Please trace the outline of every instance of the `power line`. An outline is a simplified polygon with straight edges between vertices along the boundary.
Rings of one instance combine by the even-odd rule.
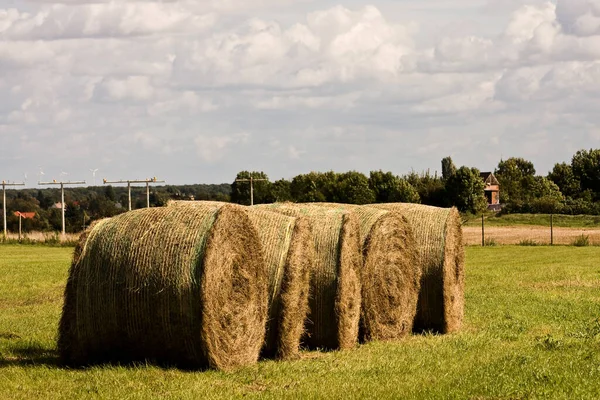
[[[62,234],[64,239],[66,233],[65,228],[65,210],[64,189],[64,185],[69,185],[86,184],[86,181],[58,181],[54,180],[50,182],[38,182],[39,185],[60,185],[61,189],[61,198],[62,220]]]
[[[253,198],[253,182],[256,181],[268,181],[268,179],[260,178],[253,178],[252,176],[248,179],[245,178],[241,179],[236,179],[236,182],[250,182],[250,192],[251,202],[251,206],[254,205]]]
[[[3,224],[4,230],[4,234],[5,238],[7,234],[7,223],[6,202],[6,186],[25,186],[25,184],[23,183],[15,183],[17,182],[10,183],[3,180],[2,182],[3,198],[3,217],[4,222]]]
[[[164,183],[164,180],[158,180],[154,177],[150,179],[140,180],[126,180],[108,181],[107,179],[103,179],[103,184],[114,184],[127,183],[128,187],[128,210],[130,211],[132,210],[131,193],[131,183],[146,183],[146,188],[147,208],[150,208],[149,185],[151,183]]]

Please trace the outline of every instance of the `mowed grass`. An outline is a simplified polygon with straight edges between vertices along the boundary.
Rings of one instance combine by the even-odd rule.
[[[498,216],[495,214],[486,214],[484,217],[484,222],[486,226],[550,226],[550,214],[510,214]],[[586,215],[553,215],[553,224],[555,227],[574,228],[600,228],[600,216]],[[470,216],[465,217],[465,226],[481,226],[481,215],[477,216]]]
[[[449,335],[417,335],[400,342],[366,344],[353,351],[324,353],[306,352],[300,360],[292,362],[265,361],[232,373],[211,371],[193,372],[147,366],[103,366],[82,370],[63,369],[58,364],[55,349],[55,335],[60,312],[62,291],[67,274],[72,249],[31,246],[0,246],[0,399],[112,398],[116,399],[176,398],[181,399],[212,398],[366,398],[441,399],[600,398],[600,248],[506,246],[491,248],[467,247],[466,322],[461,333]]]

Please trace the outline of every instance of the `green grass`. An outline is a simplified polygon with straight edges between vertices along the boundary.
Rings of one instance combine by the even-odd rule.
[[[497,216],[494,214],[486,214],[484,218],[486,226],[517,226],[521,225],[546,226],[550,226],[550,215],[546,214],[512,214]],[[600,228],[600,216],[580,215],[554,215],[553,220],[554,227],[577,228]],[[481,226],[481,216],[476,216],[470,215],[465,217],[465,221],[464,226]]]
[[[147,366],[130,367],[118,366],[95,367],[85,370],[69,370],[58,367],[54,348],[57,323],[60,313],[62,291],[72,249],[27,246],[0,246],[0,399],[37,399],[106,398],[116,399],[187,398],[364,398],[443,399],[600,398],[600,247],[534,247],[506,246],[487,248],[469,247],[467,251],[466,323],[461,333],[446,336],[426,335],[413,336],[402,342],[368,344],[349,352],[305,353],[303,359],[293,362],[263,362],[230,374],[213,371],[191,372]]]

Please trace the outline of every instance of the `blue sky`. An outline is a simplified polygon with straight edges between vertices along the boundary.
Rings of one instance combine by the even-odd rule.
[[[45,178],[92,179],[90,169],[98,169],[97,178],[129,179],[157,176],[173,184],[230,182],[240,169],[264,170],[273,180],[315,170],[390,170],[396,173],[440,169],[440,160],[450,154],[456,163],[491,171],[502,157],[519,156],[533,161],[540,174],[546,174],[556,162],[568,161],[577,149],[600,147],[598,97],[600,82],[600,0],[444,0],[312,1],[308,0],[146,1],[0,1],[0,179],[22,180],[26,172],[28,186],[34,186],[41,168]]]

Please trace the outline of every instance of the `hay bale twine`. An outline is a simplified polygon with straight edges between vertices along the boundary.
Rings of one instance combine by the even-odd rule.
[[[268,299],[269,309],[264,348],[262,352],[264,357],[276,357],[280,359],[293,359],[299,356],[300,341],[304,331],[304,325],[308,312],[308,305],[310,278],[315,260],[315,254],[314,243],[312,239],[310,222],[304,217],[291,217],[278,213],[260,209],[247,207],[245,209],[259,235],[268,272]],[[178,201],[169,203],[169,206],[188,207],[201,206],[211,202],[200,202]]]
[[[416,244],[410,224],[401,213],[364,206],[328,203],[314,203],[314,205],[351,212],[357,215],[360,226],[360,234],[363,252],[363,264],[361,274],[362,286],[361,339],[365,341],[398,339],[406,336],[412,332],[420,286],[421,272]]]
[[[460,216],[456,208],[441,208],[416,204],[391,203],[372,205],[382,209],[401,212],[411,224],[418,247],[419,253],[419,262],[423,272],[416,317],[413,330],[417,332],[430,331],[441,333],[450,333],[460,330],[464,314],[464,247],[462,241],[462,230]]]
[[[360,292],[360,269],[362,262],[361,258],[358,220],[354,214],[338,210],[330,210],[307,204],[278,203],[274,204],[254,206],[254,208],[275,211],[282,214],[294,217],[306,217],[312,225],[312,238],[314,242],[316,254],[314,269],[310,285],[309,316],[307,324],[307,334],[303,340],[309,348],[332,349],[347,349],[355,346],[358,339],[361,297]]]
[[[61,359],[69,366],[82,366],[102,362],[148,361],[190,368],[210,367],[227,370],[256,362],[264,339],[267,304],[266,270],[257,233],[242,206],[214,205],[184,210],[174,207],[144,209],[126,213],[96,224],[80,242],[80,256],[75,255],[67,284],[58,342]]]

